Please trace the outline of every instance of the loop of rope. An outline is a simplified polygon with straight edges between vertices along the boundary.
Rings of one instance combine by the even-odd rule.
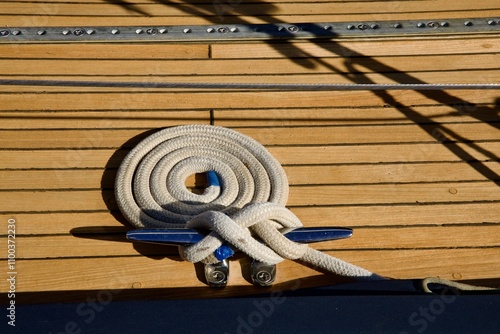
[[[226,128],[204,125],[190,125],[164,129],[148,137],[139,143],[124,159],[117,173],[115,193],[119,208],[126,218],[136,227],[185,227],[186,222],[203,212],[213,210],[229,214],[237,212],[245,205],[252,202],[270,202],[285,205],[288,194],[288,182],[285,174],[280,165],[264,147],[252,139],[239,133]],[[214,170],[222,187],[209,187],[201,196],[190,192],[185,185],[186,178],[192,174]]]
[[[211,263],[217,261],[212,253],[226,241],[258,261],[270,264],[276,264],[285,258],[304,261],[315,267],[345,276],[367,279],[383,279],[369,271],[287,239],[277,230],[286,227],[298,227],[303,225],[293,213],[284,207],[288,196],[288,182],[284,171],[281,166],[264,147],[251,138],[226,128],[204,125],[190,125],[164,129],[143,140],[126,156],[117,173],[115,193],[118,205],[124,216],[137,228],[150,227],[162,228],[183,227],[212,230],[210,234],[196,244],[181,248],[181,256],[188,261]],[[185,185],[185,180],[190,174],[215,171],[221,187],[215,186],[209,187],[200,195],[190,192]]]

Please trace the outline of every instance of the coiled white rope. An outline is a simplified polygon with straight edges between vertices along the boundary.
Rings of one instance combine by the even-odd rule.
[[[365,279],[383,279],[369,271],[315,250],[306,245],[293,243],[277,230],[284,227],[298,227],[303,225],[299,219],[285,207],[288,195],[288,183],[286,175],[278,161],[260,144],[254,140],[230,129],[205,125],[189,125],[164,129],[143,140],[126,156],[117,173],[115,193],[118,205],[124,216],[136,227],[181,227],[209,229],[213,231],[197,244],[181,249],[181,254],[187,261],[211,263],[218,261],[211,254],[226,241],[255,259],[268,264],[276,264],[285,258],[304,261],[319,269],[327,270],[340,275]],[[208,187],[201,196],[190,192],[185,185],[186,178],[190,175],[214,170],[221,185]],[[266,245],[256,240],[253,236],[258,236]]]

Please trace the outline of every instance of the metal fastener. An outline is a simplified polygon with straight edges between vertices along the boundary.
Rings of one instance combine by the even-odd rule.
[[[281,31],[285,30],[285,27],[281,26],[280,26],[276,29],[281,32]]]
[[[287,30],[290,32],[295,33],[299,32],[300,29],[298,29],[300,28],[294,25],[290,25],[292,26],[288,26]]]
[[[38,30],[37,32],[37,36],[38,34],[40,36],[45,34],[46,32],[47,31],[40,29],[42,30]]]
[[[366,24],[360,24],[356,27],[359,29],[362,30],[366,30],[370,27]]]
[[[62,31],[62,34],[64,35],[68,35],[72,32],[70,30],[66,29]]]
[[[207,32],[210,33],[214,33],[215,31],[215,29],[210,27],[211,28],[207,28]]]
[[[150,35],[156,35],[158,32],[159,31],[155,28],[148,28],[146,31],[147,34]]]
[[[237,27],[233,27],[229,29],[231,30],[230,31],[233,33],[239,32],[239,29]]]
[[[191,33],[191,29],[189,28],[185,28],[184,30],[183,28],[183,33]]]
[[[2,37],[6,37],[10,35],[10,31],[6,29],[2,29],[1,31],[0,29],[0,36]]]
[[[136,29],[135,32],[137,34],[142,34],[143,32],[143,30],[139,28],[140,29]]]
[[[159,33],[162,34],[168,33],[168,30],[165,28],[161,28],[160,30],[159,28]]]
[[[417,23],[417,27],[419,28],[423,28],[426,27],[426,24],[422,22],[418,22],[420,23]]]
[[[12,33],[13,35],[18,36],[16,35],[21,35],[21,31],[19,30],[13,30]]]
[[[325,27],[324,25],[324,30],[328,30],[326,31],[331,30],[333,29],[331,25],[326,25]]]
[[[354,30],[355,28],[355,26],[353,25],[347,25],[347,29],[350,30]]]
[[[473,23],[470,21],[465,21],[464,24],[466,26],[473,26]]]
[[[204,269],[205,277],[209,286],[217,288],[226,287],[229,275],[229,268],[227,260],[222,261],[214,264],[205,264]]]
[[[435,29],[440,27],[438,26],[440,26],[438,22],[430,21],[432,22],[428,22],[427,25],[429,27]]]
[[[87,35],[91,35],[95,33],[95,30],[93,29],[87,29],[86,32]]]
[[[370,27],[372,29],[378,29],[379,27],[379,25],[377,24],[371,24]]]
[[[220,33],[227,33],[229,31],[227,27],[219,27],[218,29],[217,27],[217,32]]]
[[[275,280],[276,274],[276,265],[270,265],[257,261],[253,261],[251,267],[251,276],[254,284],[256,285],[265,287],[273,284]]]
[[[444,21],[440,23],[440,26],[443,27],[448,27],[449,25],[449,23]]]
[[[111,34],[115,34],[113,35],[119,34],[119,30],[117,29],[112,29],[111,32]]]
[[[85,33],[83,29],[75,29],[73,32],[74,35],[76,36],[80,36],[84,34]]]
[[[496,22],[493,20],[488,20],[487,23],[489,25],[496,25]]]
[[[402,28],[402,24],[400,23],[396,23],[392,26],[397,29],[398,29]]]

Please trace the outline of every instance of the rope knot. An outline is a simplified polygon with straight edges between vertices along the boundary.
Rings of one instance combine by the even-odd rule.
[[[187,223],[188,228],[212,230],[206,237],[196,244],[181,248],[181,255],[186,261],[212,263],[217,261],[212,254],[225,242],[245,253],[249,256],[261,262],[268,264],[275,264],[281,262],[284,258],[293,259],[301,258],[307,250],[307,245],[298,244],[289,240],[280,233],[279,229],[298,227],[302,226],[300,220],[290,211],[283,206],[269,202],[265,203],[250,203],[235,214],[230,216],[218,211],[209,211],[199,214]]]

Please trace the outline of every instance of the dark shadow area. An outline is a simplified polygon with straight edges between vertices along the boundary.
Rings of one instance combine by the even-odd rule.
[[[158,131],[157,129],[153,129],[144,132],[136,136],[131,138],[115,151],[107,162],[105,166],[104,172],[101,178],[101,192],[103,200],[107,207],[107,208],[114,218],[126,226],[130,226],[129,223],[117,209],[116,199],[114,193],[115,183],[117,168],[128,152],[143,139]],[[112,188],[112,191],[108,190]]]
[[[225,298],[229,297],[236,298],[256,298],[260,296],[268,296],[272,293],[277,295],[285,293],[289,296],[375,296],[380,295],[393,296],[424,295],[421,285],[421,280],[393,280],[373,282],[350,282],[346,280],[337,280],[333,274],[326,277],[322,275],[307,278],[294,280],[264,288],[251,285],[245,286],[233,286],[229,285],[223,289],[204,287],[172,288],[161,288],[85,290],[39,292],[28,292],[16,293],[16,303],[25,304],[64,303],[87,302],[88,298],[95,299],[99,294],[108,293],[113,294],[113,301],[146,300],[192,300]],[[499,288],[497,279],[484,279],[482,280],[465,280],[460,283],[486,287]],[[488,290],[490,291],[460,291],[461,295],[498,295],[500,291]],[[434,295],[424,294],[428,296]]]
[[[179,256],[178,249],[176,246],[152,244],[134,242],[126,238],[126,232],[132,228],[124,227],[93,226],[92,226],[82,227],[75,228],[70,231],[71,235],[78,238],[98,240],[113,242],[127,243],[132,244],[133,248],[140,254],[149,258],[157,260],[161,260],[167,258],[174,261],[183,261]]]

